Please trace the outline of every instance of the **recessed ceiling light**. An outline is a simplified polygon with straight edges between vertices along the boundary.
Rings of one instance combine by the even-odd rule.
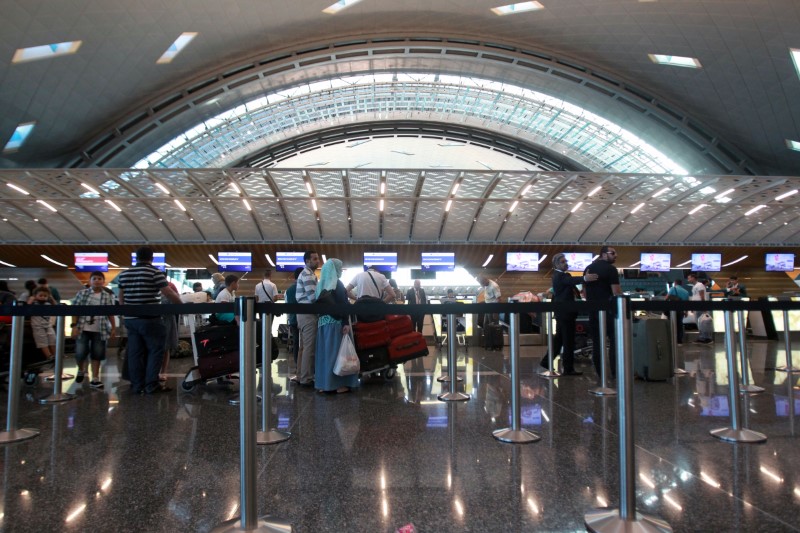
[[[528,2],[523,2],[490,8],[492,12],[499,16],[515,14],[544,9],[544,7],[539,1],[526,1]]]
[[[20,123],[15,129],[3,150],[4,153],[17,151],[22,145],[30,134],[36,123],[34,120],[33,122]]]
[[[158,64],[166,64],[171,62],[198,34],[197,32],[184,32],[175,40],[159,58],[156,62]]]
[[[324,9],[322,13],[331,14],[335,14],[361,1],[362,0],[338,0],[338,1]]]
[[[707,204],[701,204],[699,205],[693,209],[688,213],[689,215],[693,214],[697,212],[703,208],[707,206]]]
[[[483,264],[482,263],[482,267],[486,267],[491,261],[493,258],[493,254],[489,254],[487,258]]]
[[[657,54],[647,54],[651,61],[657,64],[681,67],[690,68],[702,68],[702,67],[698,59],[689,57],[678,56]]]
[[[775,201],[779,201],[798,193],[798,189],[796,189],[783,194],[782,194],[775,198]]]
[[[0,264],[7,266],[7,267],[16,268],[16,265],[11,264],[3,261],[0,261]]]
[[[745,216],[748,216],[768,206],[762,204],[755,207],[745,213]]]
[[[116,211],[121,212],[122,210],[119,206],[112,201],[113,200],[106,199],[105,202],[114,208]]]
[[[44,200],[39,199],[37,202],[44,206],[53,212],[57,212],[56,208],[55,208]]]
[[[796,70],[798,76],[800,79],[800,49],[790,48],[790,54]]]
[[[7,183],[7,186],[25,195],[31,195],[28,191],[24,189],[19,186],[12,183]]]
[[[19,63],[32,61],[76,53],[83,41],[70,41],[66,42],[17,49],[12,59],[12,63]]]
[[[62,267],[66,268],[69,266],[67,265],[62,263],[44,254],[41,254],[41,257],[46,260],[52,263]]]
[[[797,151],[800,151],[800,142],[792,140],[786,139],[786,144],[789,149]]]

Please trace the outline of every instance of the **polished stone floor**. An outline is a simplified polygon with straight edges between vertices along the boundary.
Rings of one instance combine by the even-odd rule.
[[[538,434],[542,440],[529,444],[506,444],[493,439],[492,430],[510,426],[511,390],[509,353],[460,348],[457,369],[465,379],[458,387],[472,396],[469,401],[443,403],[436,398],[444,390],[438,381],[447,355],[432,347],[432,355],[403,365],[393,380],[371,379],[353,393],[327,396],[289,383],[284,360],[272,364],[279,390],[272,403],[272,425],[291,432],[289,441],[256,449],[257,503],[259,515],[269,514],[290,521],[297,532],[353,531],[390,533],[409,523],[420,533],[584,530],[584,515],[595,507],[619,506],[618,398],[587,394],[595,382],[594,372],[584,359],[579,366],[585,375],[548,380],[534,375],[542,347],[521,348],[521,426]],[[18,426],[38,429],[42,433],[32,440],[0,446],[1,473],[0,530],[11,532],[74,531],[109,532],[204,532],[239,514],[239,413],[229,401],[237,392],[237,385],[203,385],[188,393],[180,390],[180,380],[190,361],[174,360],[170,380],[174,392],[150,396],[132,396],[118,376],[113,356],[106,367],[104,392],[67,381],[64,388],[78,397],[62,404],[42,405],[34,401],[49,394],[43,383],[22,390]],[[686,344],[680,350],[691,375],[664,382],[634,382],[633,393],[636,454],[636,508],[667,521],[676,531],[753,532],[800,531],[799,379],[772,369],[786,360],[782,342],[751,341],[752,381],[767,390],[746,400],[745,425],[769,436],[765,444],[733,444],[714,439],[708,431],[729,425],[724,347],[719,340],[714,347]],[[66,370],[74,372],[74,361],[67,359]],[[7,391],[1,395],[5,420]]]

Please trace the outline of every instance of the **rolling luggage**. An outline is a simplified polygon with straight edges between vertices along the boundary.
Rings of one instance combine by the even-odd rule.
[[[502,326],[498,322],[488,323],[486,327],[484,343],[485,349],[492,350],[502,350],[504,343],[504,339]]]
[[[240,371],[239,364],[240,359],[239,344],[239,327],[235,324],[223,324],[209,326],[195,330],[194,335],[196,351],[196,365],[189,369],[181,384],[183,390],[190,391],[198,384],[214,379],[220,379]],[[256,343],[255,347],[256,365],[260,365],[262,361],[261,346],[262,337],[260,324],[256,324]],[[277,356],[277,341],[273,338],[271,358],[273,361]]]
[[[194,332],[198,361],[203,358],[231,352],[238,353],[239,347],[239,327],[235,324],[225,324],[208,326],[198,329]]]
[[[390,340],[386,321],[382,320],[377,322],[358,322],[353,325],[355,343],[357,351],[367,349],[388,345]]]
[[[632,335],[632,344],[634,371],[636,375],[648,381],[662,381],[671,378],[674,372],[674,363],[672,357],[672,341],[670,324],[667,319],[642,319],[633,322]]]
[[[402,335],[413,332],[413,327],[410,315],[386,315],[386,321],[389,338],[395,338]]]
[[[423,335],[418,332],[412,332],[392,339],[388,348],[390,362],[403,362],[420,357],[425,356],[429,354],[427,344]]]
[[[361,364],[360,374],[368,374],[380,369],[386,368],[389,364],[389,354],[387,346],[380,346],[369,349],[357,350],[357,354]]]

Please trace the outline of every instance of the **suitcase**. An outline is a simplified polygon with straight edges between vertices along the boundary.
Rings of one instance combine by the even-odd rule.
[[[633,323],[632,334],[632,344],[634,371],[636,375],[648,381],[662,381],[671,378],[674,372],[674,363],[672,357],[672,341],[670,324],[667,319],[641,319]]]
[[[239,347],[239,327],[235,324],[225,324],[208,326],[196,330],[194,335],[197,352],[198,361],[204,358],[232,352],[238,353]]]
[[[386,321],[389,338],[395,338],[405,334],[413,332],[413,327],[410,315],[386,315]]]
[[[420,357],[425,356],[429,354],[427,344],[423,335],[418,332],[412,332],[392,339],[388,348],[390,362],[403,362]]]
[[[201,357],[198,362],[200,376],[204,379],[209,379],[239,372],[239,351],[237,347],[237,351],[225,352],[219,352],[209,356]]]
[[[386,321],[382,320],[377,322],[358,322],[353,325],[355,343],[357,351],[367,349],[388,345],[390,340]]]
[[[502,326],[498,323],[489,323],[486,327],[484,342],[485,349],[494,350],[501,350],[504,346],[504,338]]]
[[[366,374],[385,367],[389,366],[389,354],[387,346],[374,347],[376,348],[360,350],[357,349],[357,354],[361,363],[360,374]]]
[[[714,339],[714,330],[713,319],[710,314],[706,313],[702,313],[699,317],[697,321],[698,331],[698,337],[701,339]]]

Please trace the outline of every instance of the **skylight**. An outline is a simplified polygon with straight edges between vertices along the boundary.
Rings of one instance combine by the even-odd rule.
[[[37,122],[28,122],[26,123],[22,123],[17,126],[11,136],[11,137],[4,147],[3,152],[12,152],[18,150],[22,145],[30,134],[36,123]]]
[[[331,14],[335,14],[361,1],[362,0],[338,0],[338,1],[324,9],[323,13]]]
[[[492,12],[499,16],[501,16],[544,9],[544,7],[539,1],[526,1],[528,2],[523,2],[490,8]]]
[[[689,57],[655,54],[648,54],[648,56],[652,62],[658,64],[690,68],[702,68],[702,67],[698,59]]]
[[[76,53],[83,41],[70,41],[19,49],[17,49],[12,59],[12,63],[21,63]]]
[[[790,49],[790,54],[795,67],[795,69],[799,78],[800,78],[800,49]]]
[[[171,62],[198,34],[197,32],[184,32],[172,43],[156,62],[158,64],[166,64]]]

